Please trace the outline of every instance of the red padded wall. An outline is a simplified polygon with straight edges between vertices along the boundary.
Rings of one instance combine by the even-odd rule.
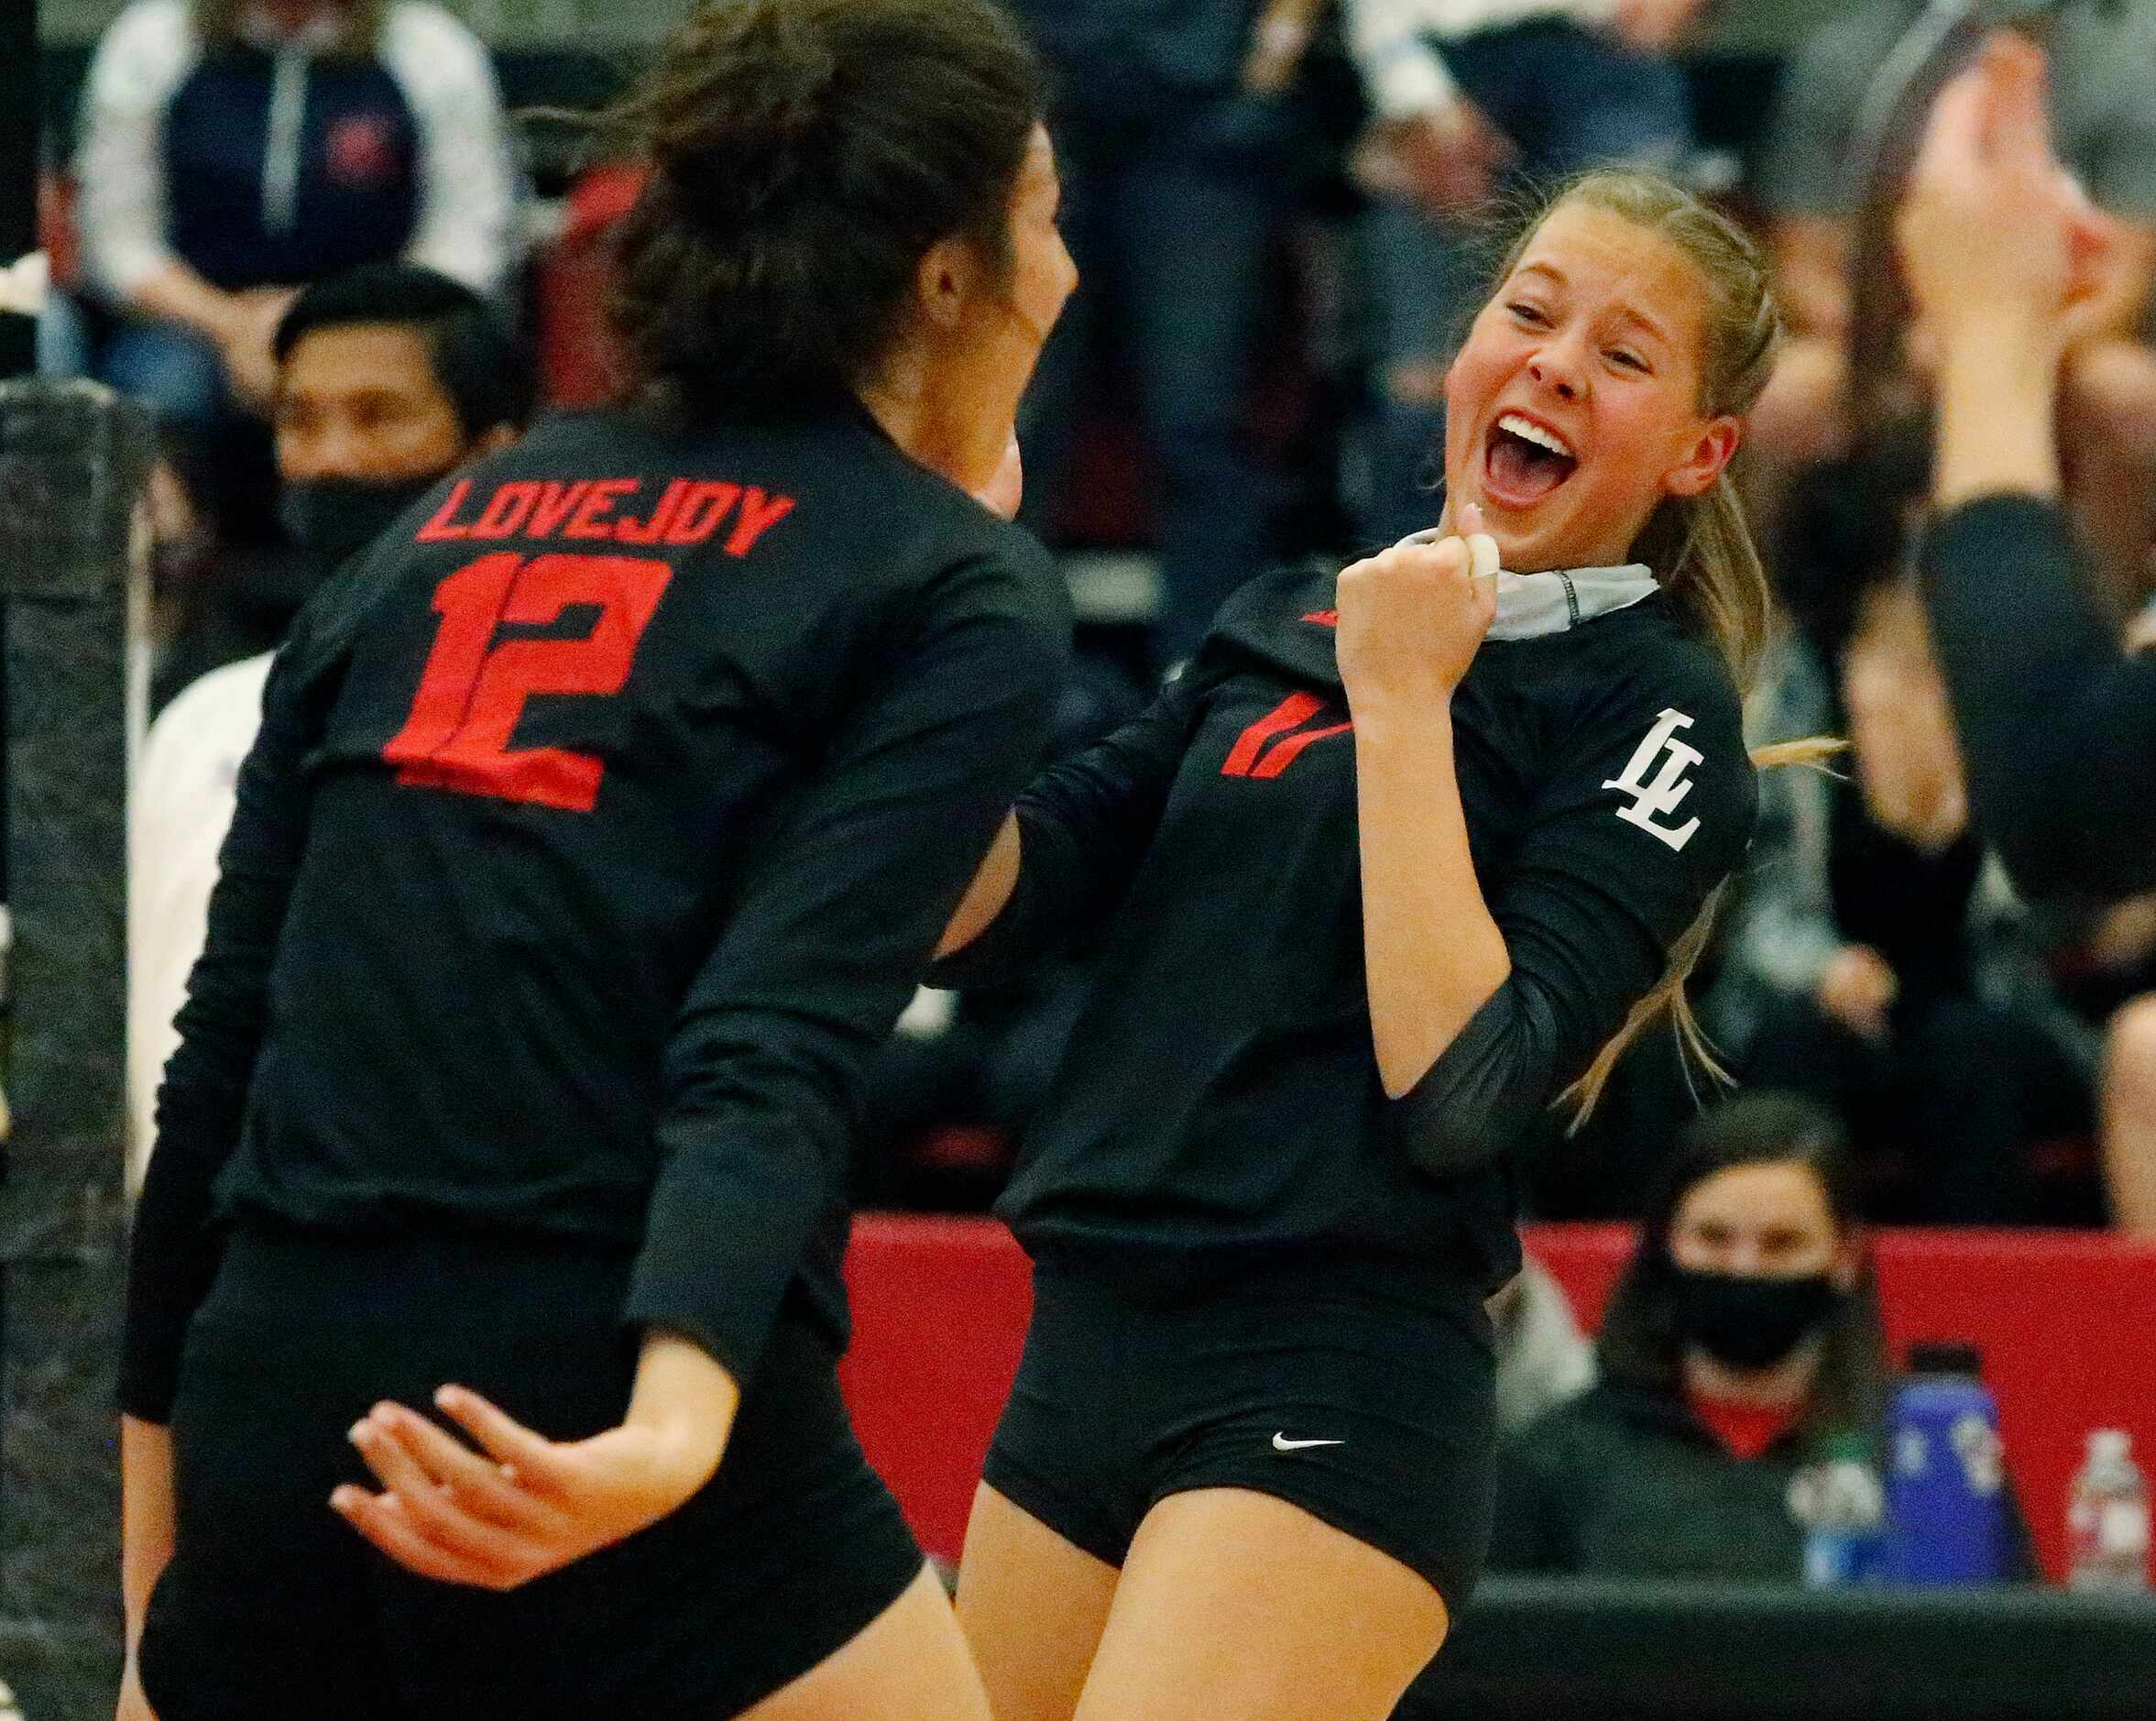
[[[2000,1410],[2009,1461],[2049,1572],[2061,1569],[2065,1493],[2091,1426],[2126,1427],[2144,1466],[2156,1474],[2156,1247],[2085,1233],[1882,1233],[1876,1247],[1890,1338],[1898,1353],[1914,1340],[1957,1337],[1979,1343]],[[982,1459],[1018,1360],[1031,1302],[1028,1264],[1002,1227],[990,1221],[871,1215],[858,1222],[848,1262],[857,1337],[841,1373],[867,1453],[894,1488],[925,1547],[955,1560]],[[1597,1323],[1630,1244],[1627,1227],[1542,1226],[1527,1229],[1527,1244],[1565,1287],[1583,1321]]]

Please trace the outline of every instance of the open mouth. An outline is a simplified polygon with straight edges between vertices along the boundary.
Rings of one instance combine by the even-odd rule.
[[[1484,458],[1485,487],[1490,499],[1508,507],[1527,507],[1542,500],[1561,486],[1577,467],[1579,458],[1560,436],[1518,413],[1507,412],[1500,418],[1488,434]]]

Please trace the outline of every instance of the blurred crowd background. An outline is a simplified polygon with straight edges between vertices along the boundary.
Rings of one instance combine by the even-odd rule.
[[[2089,910],[2019,900],[1971,828],[1950,725],[1909,577],[1910,528],[1926,477],[1926,331],[1910,325],[1879,240],[1922,104],[1895,58],[1927,16],[1922,0],[1015,0],[1058,75],[1067,233],[1084,280],[1026,403],[1027,521],[1065,555],[1084,634],[1064,728],[1074,747],[1133,711],[1237,583],[1285,559],[1348,557],[1433,521],[1444,368],[1509,207],[1585,164],[1649,161],[1711,191],[1757,225],[1778,261],[1791,339],[1752,430],[1747,484],[1789,623],[1777,685],[1756,714],[1756,741],[1831,730],[1855,743],[1845,775],[1778,772],[1753,865],[1702,987],[1708,1023],[1740,1081],[1809,1093],[1842,1118],[1857,1148],[1866,1217],[1903,1222],[2107,1224],[2156,1234],[2156,903]],[[542,405],[576,406],[607,391],[606,235],[636,193],[637,170],[537,110],[589,108],[656,42],[668,5],[391,0],[73,0],[48,7],[46,237],[61,288],[38,331],[43,369],[98,376],[156,409],[165,456],[157,483],[153,707],[208,672],[268,649],[339,545],[296,541],[276,456],[277,326],[297,288],[356,266],[401,258],[471,288],[503,316]],[[2085,318],[2061,401],[2074,504],[2125,650],[2150,633],[2156,368],[2146,329],[2156,255],[2156,3],[2068,0],[2014,8],[2049,49],[2061,153],[2130,235]],[[861,1176],[877,1204],[968,1208],[987,1200],[1044,1091],[1085,981],[1082,964],[1008,994],[924,999],[887,1053]],[[1600,1116],[1573,1136],[1553,1121],[1526,1163],[1530,1211],[1544,1217],[1631,1217],[1702,1094],[1666,1035],[1631,1056]],[[378,445],[331,454],[327,477],[423,477]]]
[[[1060,743],[1076,748],[1138,709],[1239,582],[1284,560],[1341,561],[1434,521],[1445,365],[1483,285],[1505,209],[1578,169],[1609,160],[1659,165],[1736,211],[1772,248],[1791,338],[1752,428],[1745,480],[1787,622],[1754,741],[1833,732],[1853,742],[1844,773],[1770,773],[1754,857],[1698,986],[1703,1019],[1750,1104],[1736,1112],[1665,1034],[1637,1047],[1583,1130],[1555,1116],[1520,1161],[1532,1217],[1647,1221],[1631,1328],[1603,1334],[1603,1387],[1523,1447],[1502,1557],[1532,1567],[1600,1550],[1617,1566],[1724,1570],[1734,1548],[1789,1568],[1787,1484],[1812,1433],[1876,1423],[1885,1376],[1876,1309],[1858,1298],[1800,1387],[1802,1415],[1714,1422],[1715,1450],[1738,1465],[1772,1448],[1789,1462],[1688,1523],[1692,1547],[1636,1549],[1707,1410],[1682,1411],[1662,1269],[1688,1227],[1756,1274],[1764,1236],[1803,1257],[1787,1277],[1869,1282],[1855,1228],[1866,1223],[2104,1227],[2156,1238],[2156,898],[2099,907],[2019,897],[1973,828],[1950,718],[1912,582],[1937,343],[1908,314],[1885,236],[1926,91],[1905,81],[1926,0],[1011,0],[1056,72],[1067,236],[1084,279],[1025,406],[1026,520],[1064,558],[1081,628]],[[336,558],[335,488],[427,478],[487,434],[607,393],[607,236],[637,195],[638,174],[559,115],[608,95],[679,8],[655,0],[45,0],[43,236],[58,288],[38,327],[41,370],[97,377],[148,403],[159,427],[145,796],[230,739],[184,696],[204,675],[258,659]],[[2156,262],[2156,0],[2003,1],[1992,10],[2045,45],[2059,152],[2127,234],[2079,325],[2058,407],[2072,505],[2122,652],[2156,645],[2156,364],[2148,321]],[[1088,981],[1083,958],[1003,992],[920,995],[880,1059],[859,1173],[866,1205],[965,1212],[990,1203],[1041,1103]],[[361,377],[295,382],[277,332],[299,289],[369,266],[318,328],[385,323],[423,332],[410,374],[368,358]],[[138,900],[213,847],[228,805],[182,784],[135,852]],[[1595,1367],[1549,1285],[1527,1285],[1505,1317],[1557,1346],[1520,1419],[1578,1389]],[[1716,1175],[1787,1172],[1719,1222],[1689,1199]],[[1633,1478],[1602,1525],[1563,1521],[1588,1473]],[[446,410],[455,432],[421,449],[410,425]],[[443,339],[473,295],[492,320]],[[1996,1555],[2000,1575],[2027,1566],[2025,1539]]]

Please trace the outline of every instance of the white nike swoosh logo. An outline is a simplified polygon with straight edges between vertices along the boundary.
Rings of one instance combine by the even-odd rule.
[[[1287,1452],[1308,1448],[1344,1444],[1344,1440],[1331,1439],[1308,1439],[1289,1440],[1281,1432],[1276,1432],[1273,1439],[1272,1445],[1276,1452]]]

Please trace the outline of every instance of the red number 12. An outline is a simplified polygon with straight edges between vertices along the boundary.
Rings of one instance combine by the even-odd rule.
[[[406,724],[382,751],[399,783],[580,811],[592,810],[603,775],[604,761],[593,754],[561,747],[509,748],[527,699],[537,694],[611,696],[625,685],[637,646],[672,576],[663,560],[552,553],[532,560],[504,551],[485,556],[444,578],[435,591],[432,608],[443,618]],[[600,612],[588,636],[572,640],[492,640],[502,623],[548,624],[573,605],[596,605]]]

